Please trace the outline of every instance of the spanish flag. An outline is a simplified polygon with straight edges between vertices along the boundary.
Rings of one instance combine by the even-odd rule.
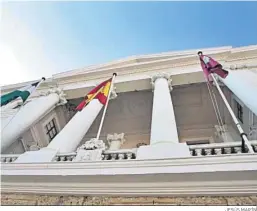
[[[94,99],[98,99],[100,103],[102,103],[104,105],[106,104],[109,91],[111,86],[112,80],[112,78],[109,79],[103,82],[93,89],[88,93],[83,101],[77,106],[76,110],[80,111],[89,103]]]

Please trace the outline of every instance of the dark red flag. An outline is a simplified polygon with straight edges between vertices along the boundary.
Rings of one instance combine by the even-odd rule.
[[[198,53],[198,54],[202,68],[206,78],[208,81],[212,81],[211,77],[210,79],[210,74],[212,73],[216,73],[218,75],[222,78],[226,78],[229,73],[228,71],[223,69],[222,65],[210,57],[205,55],[204,56],[200,50]]]

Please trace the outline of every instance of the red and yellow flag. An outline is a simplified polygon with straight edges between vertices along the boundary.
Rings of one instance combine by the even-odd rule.
[[[106,104],[108,95],[110,88],[112,80],[112,78],[109,79],[103,82],[93,89],[88,93],[83,101],[77,106],[76,110],[80,111],[90,102],[94,99],[98,99],[100,103],[102,103],[104,105]]]

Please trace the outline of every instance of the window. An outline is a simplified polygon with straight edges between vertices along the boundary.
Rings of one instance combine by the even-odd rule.
[[[237,117],[241,122],[242,124],[243,122],[243,107],[240,105],[242,104],[240,104],[236,101],[235,100],[236,106],[236,111]]]
[[[47,123],[45,127],[46,129],[46,134],[48,135],[49,139],[50,142],[57,134],[57,130],[55,122],[55,121],[54,117],[48,124]]]

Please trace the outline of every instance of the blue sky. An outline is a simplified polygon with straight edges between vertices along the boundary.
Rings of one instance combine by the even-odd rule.
[[[49,77],[53,74],[94,64],[99,64],[134,55],[158,53],[171,51],[226,46],[243,46],[257,44],[257,2],[15,2],[4,3],[1,12],[1,45],[4,46],[1,53],[2,65],[1,69],[5,68],[5,75],[1,77],[1,84],[15,83],[30,80],[34,80],[43,76]]]

